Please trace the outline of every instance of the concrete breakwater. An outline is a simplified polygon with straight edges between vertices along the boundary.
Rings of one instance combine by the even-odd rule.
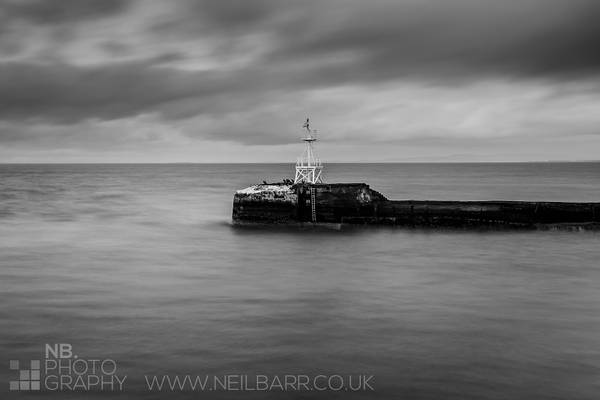
[[[530,228],[557,227],[598,229],[600,225],[600,203],[540,202],[514,201],[448,201],[426,200],[390,200],[364,183],[348,183],[320,184],[301,183],[295,184],[275,183],[256,185],[236,192],[234,196],[232,218],[234,224],[253,223],[282,224],[307,223],[317,223],[384,225],[427,227],[501,227]]]

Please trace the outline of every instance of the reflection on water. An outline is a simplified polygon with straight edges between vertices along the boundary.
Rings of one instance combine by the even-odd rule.
[[[286,393],[289,398],[340,398],[353,397],[459,399],[540,398],[596,399],[600,390],[600,306],[599,235],[593,232],[468,232],[379,228],[334,230],[236,229],[229,225],[233,190],[264,180],[277,180],[289,174],[289,165],[6,165],[0,167],[0,349],[3,360],[36,358],[45,343],[70,343],[86,357],[113,358],[128,377],[126,398],[145,397],[143,374],[374,374],[375,393]],[[339,181],[364,181],[391,198],[472,199],[499,199],[600,201],[600,169],[598,164],[562,164],[463,164],[334,165],[327,168],[327,179]],[[280,393],[228,393],[174,393],[168,397],[245,398],[285,397]],[[5,368],[1,372],[6,397],[12,372]]]

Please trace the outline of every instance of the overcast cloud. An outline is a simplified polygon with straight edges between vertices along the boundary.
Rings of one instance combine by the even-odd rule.
[[[600,4],[599,0],[334,0],[302,1],[269,0],[159,1],[108,0],[0,0],[0,162],[198,162],[293,161],[301,148],[298,143],[303,119],[310,116],[322,139],[317,148],[324,161],[491,161],[600,159]]]

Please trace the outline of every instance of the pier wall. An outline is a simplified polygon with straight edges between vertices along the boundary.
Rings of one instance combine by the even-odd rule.
[[[234,197],[233,214],[234,223],[248,222],[265,223],[323,223],[368,224],[407,226],[452,227],[503,226],[513,227],[534,228],[541,225],[566,224],[595,227],[600,225],[600,203],[533,202],[517,201],[462,201],[390,200],[364,183],[346,183],[342,184],[311,184],[281,185],[276,189],[263,185],[257,185],[250,190],[238,191]]]

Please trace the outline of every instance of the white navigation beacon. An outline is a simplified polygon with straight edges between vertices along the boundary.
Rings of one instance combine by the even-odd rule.
[[[313,144],[317,139],[316,135],[318,131],[310,129],[309,119],[308,117],[302,127],[306,129],[306,134],[302,139],[306,145],[303,154],[297,161],[295,169],[295,176],[294,183],[301,183],[301,182],[314,184],[317,183],[322,183],[322,165],[320,160],[316,158],[314,153]]]

